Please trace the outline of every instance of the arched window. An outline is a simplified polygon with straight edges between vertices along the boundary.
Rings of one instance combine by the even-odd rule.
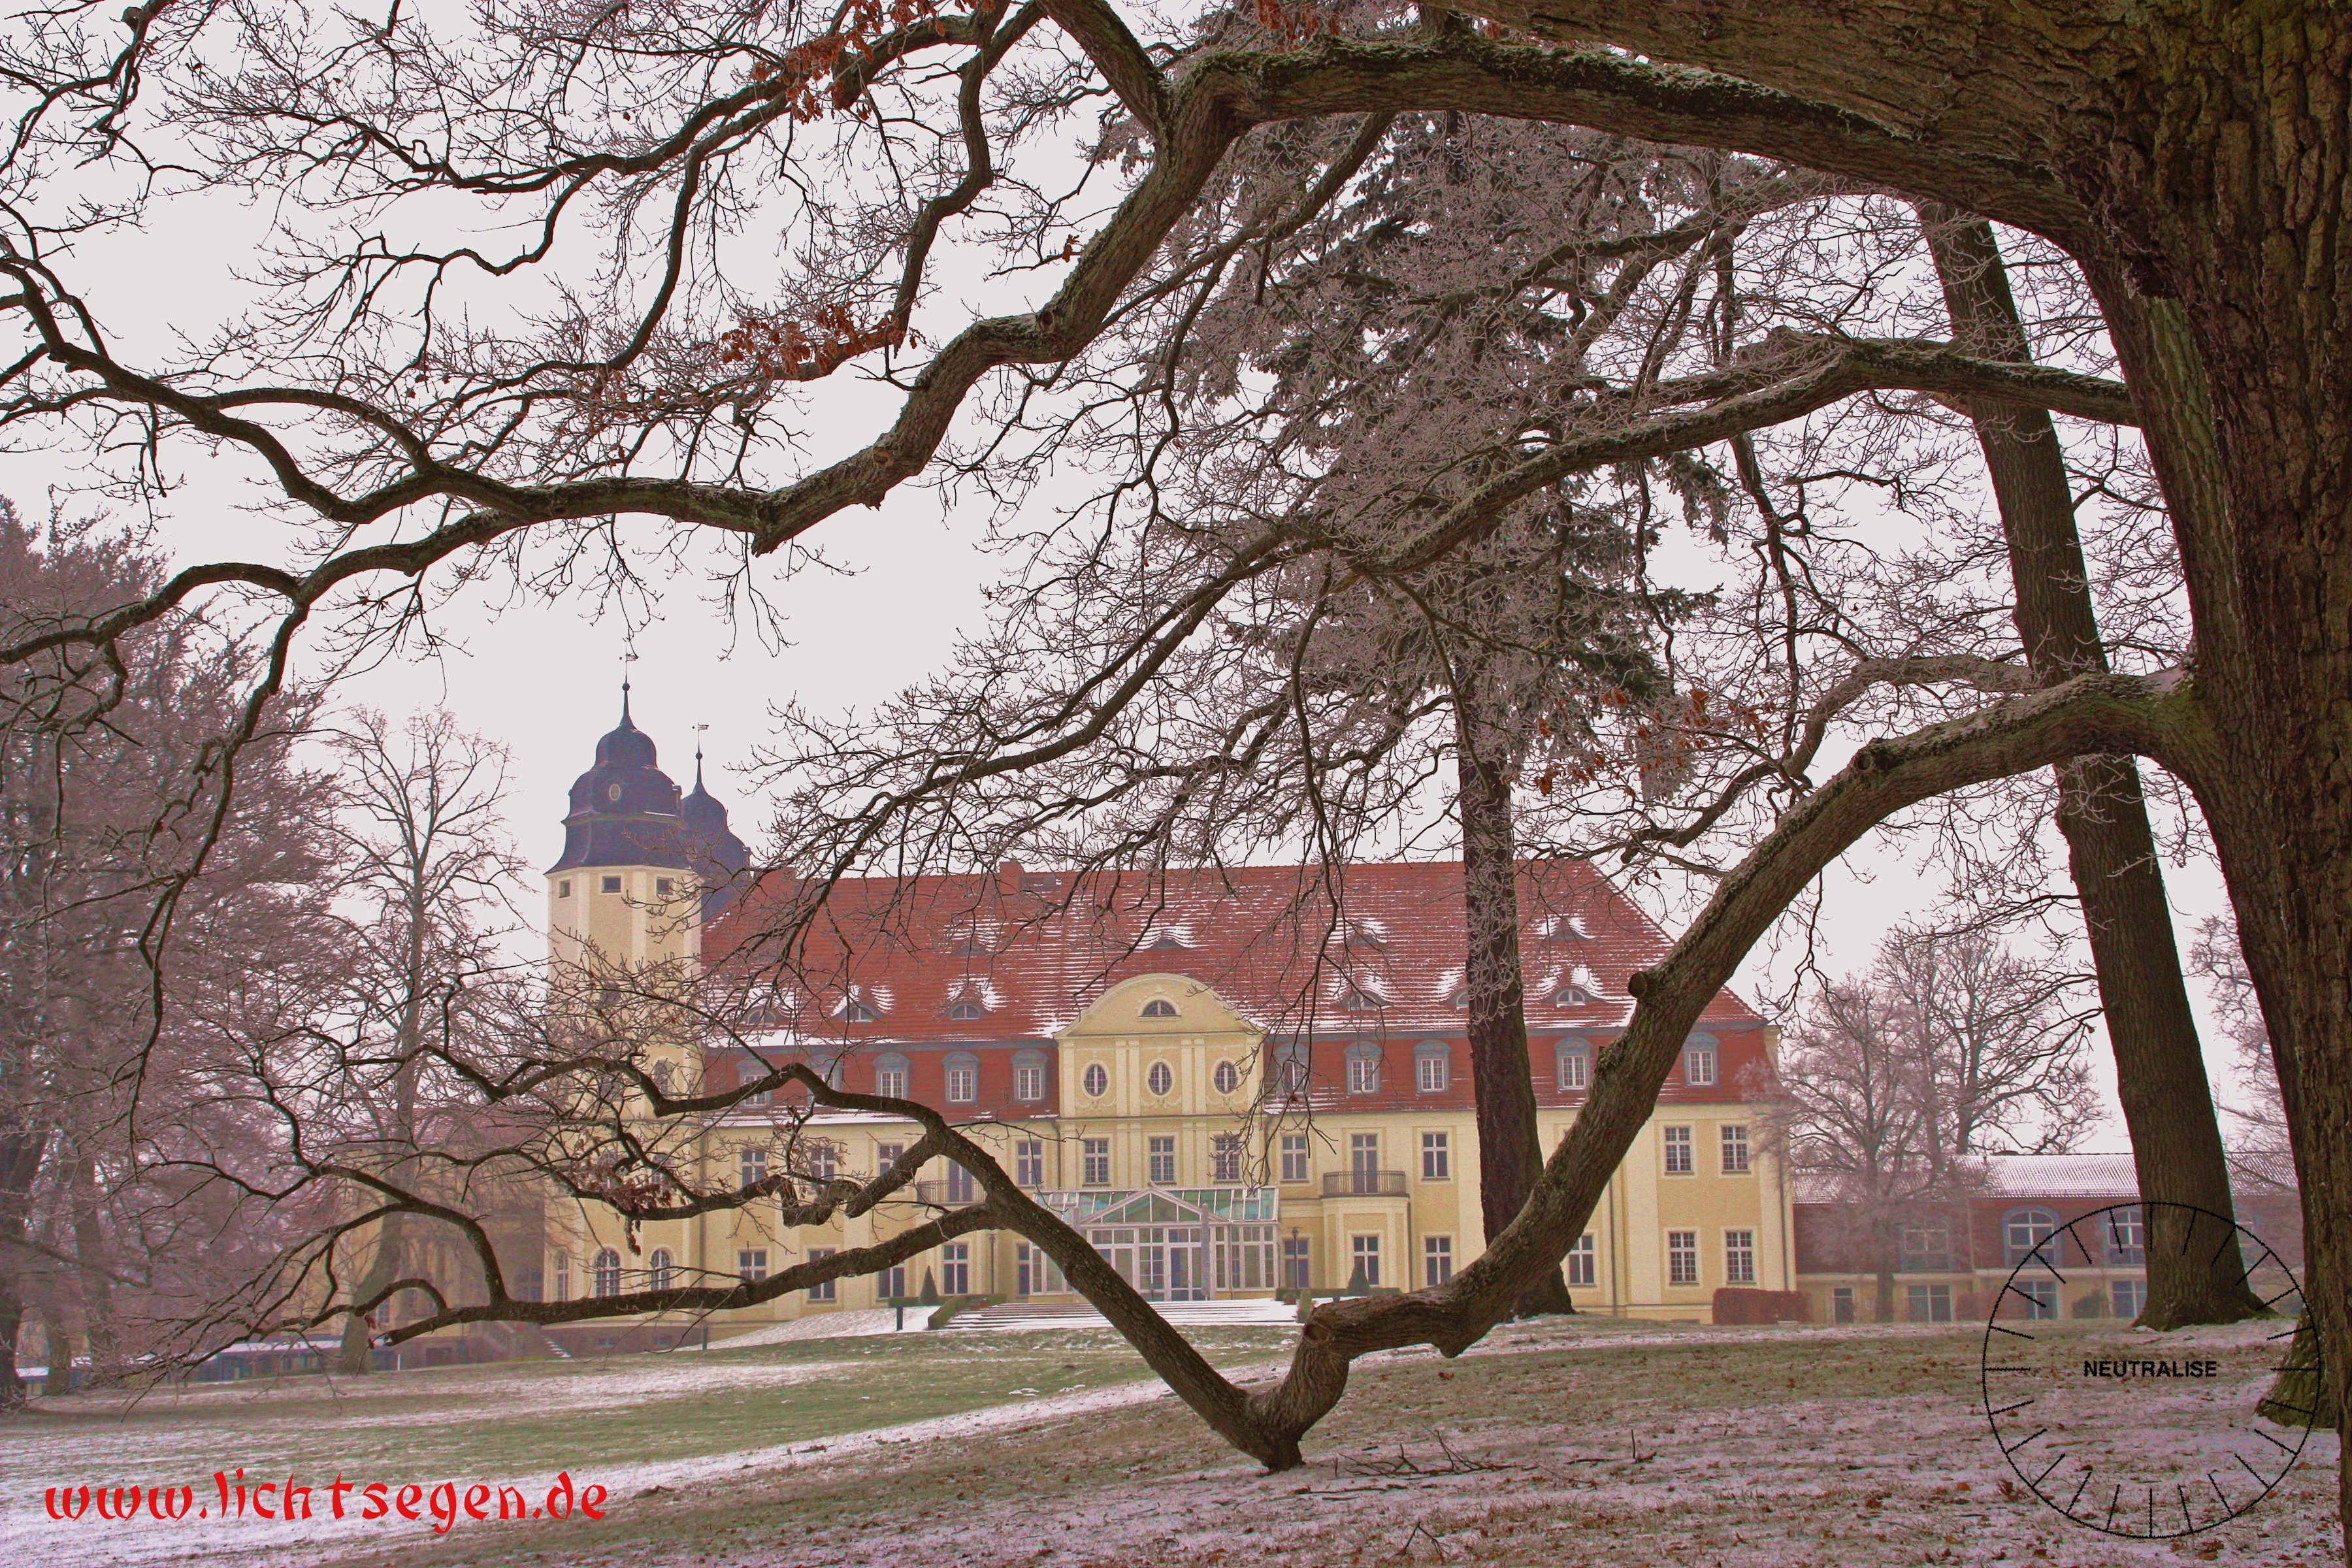
[[[647,1262],[647,1289],[658,1291],[673,1289],[674,1270],[672,1255],[667,1248],[656,1248],[649,1256]]]
[[[1718,1082],[1719,1049],[1716,1037],[1699,1032],[1687,1037],[1682,1061],[1684,1081],[1686,1086],[1696,1088],[1713,1087]]]
[[[1381,1048],[1377,1043],[1360,1042],[1348,1047],[1346,1053],[1348,1092],[1352,1095],[1368,1095],[1377,1093],[1381,1086]]]
[[[877,1057],[875,1065],[875,1092],[878,1095],[890,1098],[907,1098],[908,1092],[909,1065],[908,1058],[897,1052],[888,1052]]]
[[[1088,1064],[1081,1075],[1081,1087],[1086,1094],[1093,1098],[1100,1098],[1106,1094],[1109,1086],[1108,1073],[1101,1063]]]
[[[599,1250],[593,1258],[592,1270],[592,1289],[594,1296],[604,1299],[620,1294],[621,1271],[621,1258],[616,1250],[607,1247]]]
[[[1559,1041],[1556,1048],[1557,1082],[1560,1091],[1580,1093],[1589,1088],[1592,1056],[1590,1043],[1582,1037],[1570,1037]]]
[[[870,1004],[859,997],[852,996],[845,1001],[838,1015],[844,1021],[849,1023],[871,1023],[878,1020],[879,1014]]]
[[[1444,1092],[1450,1086],[1451,1052],[1447,1045],[1437,1041],[1424,1041],[1415,1046],[1416,1089],[1423,1093]]]
[[[1153,998],[1146,1003],[1141,1010],[1140,1016],[1144,1017],[1161,1018],[1172,1018],[1178,1016],[1178,1012],[1173,1003],[1164,998]]]
[[[957,991],[946,1011],[946,1017],[954,1021],[973,1021],[985,1017],[989,1010],[982,997],[973,989],[967,987]]]
[[[945,1099],[950,1104],[968,1104],[977,1101],[978,1057],[967,1052],[951,1052],[945,1058]]]
[[[1566,1008],[1580,1007],[1590,1005],[1593,999],[1590,991],[1580,984],[1571,981],[1560,986],[1555,993],[1552,998],[1554,1005]]]
[[[2057,1230],[2059,1223],[2054,1214],[2044,1208],[2032,1207],[2010,1211],[2003,1218],[2003,1234],[2006,1261],[2012,1266],[2022,1262]],[[2053,1264],[2057,1259],[2045,1252]]]
[[[1241,1087],[1242,1074],[1238,1066],[1231,1060],[1220,1060],[1213,1070],[1213,1084],[1220,1094],[1233,1094]]]
[[[1173,1086],[1173,1073],[1169,1064],[1163,1061],[1152,1063],[1146,1073],[1146,1085],[1149,1091],[1155,1096],[1166,1096],[1171,1092]]]
[[[1340,1010],[1354,1011],[1376,1011],[1385,1007],[1385,999],[1369,986],[1349,984],[1341,991],[1336,999],[1336,1005]]]
[[[1045,1053],[1040,1049],[1030,1048],[1016,1052],[1013,1058],[1014,1100],[1026,1103],[1044,1101],[1050,1062]]]

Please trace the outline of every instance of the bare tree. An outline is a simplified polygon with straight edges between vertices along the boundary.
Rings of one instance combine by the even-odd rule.
[[[1831,856],[1918,801],[2089,754],[2146,754],[2189,782],[2212,826],[2272,1031],[2307,1191],[2340,1192],[2352,1167],[2352,1100],[2339,1060],[2352,1005],[2344,918],[2352,810],[2338,784],[2339,695],[2352,681],[2336,535],[2347,508],[2344,319],[2325,285],[2341,272],[2340,163],[2347,132],[2332,104],[2347,26],[2331,13],[2297,30],[2168,3],[2119,29],[2104,16],[1953,17],[1902,0],[1877,8],[1686,0],[1649,6],[1480,5],[1506,27],[1614,47],[1559,50],[1368,7],[1313,41],[1297,16],[1216,16],[1147,44],[1109,6],[1059,0],[1034,8],[805,16],[673,4],[543,19],[477,12],[451,37],[425,26],[176,5],[132,11],[118,34],[39,11],[15,42],[7,310],[26,335],[0,418],[124,460],[119,481],[139,489],[183,438],[258,455],[299,521],[325,519],[278,563],[200,565],[115,617],[14,642],[9,658],[102,645],[225,581],[280,599],[288,610],[257,701],[282,679],[284,646],[313,614],[382,571],[412,574],[542,537],[583,566],[623,511],[715,530],[766,552],[927,470],[984,380],[1017,405],[1133,302],[1279,237],[1297,203],[1320,205],[1326,163],[1224,223],[1202,221],[1223,158],[1246,136],[1317,117],[1463,110],[1771,155],[2032,230],[2073,258],[2103,305],[2131,392],[1930,344],[1805,340],[1603,406],[1358,570],[1412,570],[1497,523],[1507,506],[1578,468],[1691,449],[1879,387],[1988,396],[2144,422],[2197,618],[2194,671],[2081,676],[1863,745],[1848,769],[1815,786],[1810,751],[1755,759],[1786,787],[1772,826],[1721,865],[1716,893],[1643,992],[1575,1131],[1489,1254],[1435,1300],[1323,1310],[1282,1389],[1246,1404],[1223,1384],[1172,1379],[1277,1462],[1340,1394],[1351,1357],[1411,1336],[1458,1349],[1559,1257],[1632,1137],[1704,999]],[[518,253],[484,258],[472,236],[387,249],[306,232],[287,240],[277,298],[191,353],[113,340],[67,274],[93,235],[172,200],[258,185],[373,210],[476,200],[539,236]],[[806,381],[913,354],[886,430],[817,468],[793,458],[780,402]],[[794,268],[766,302],[748,299],[718,262],[752,191],[860,190],[828,177],[864,161],[912,175],[873,198],[801,202],[787,215]],[[517,329],[441,321],[441,278],[560,268],[581,225],[609,264]],[[989,227],[1031,280],[1066,265],[1059,285],[970,319],[914,320],[960,229]],[[1097,93],[1126,110],[1087,179],[1121,187],[1108,210],[1029,195],[1018,157]],[[129,174],[123,197],[91,205],[43,184],[61,158]],[[2314,1298],[2337,1380],[2352,1373],[2352,1322],[2339,1291]],[[2323,1274],[2352,1246],[2341,1216],[2319,1205],[2306,1217]],[[418,607],[358,593],[361,619]],[[192,170],[180,188],[143,178],[163,166]]]
[[[1948,1224],[1951,1206],[1982,1186],[1986,1153],[2060,1152],[2074,1144],[2100,1113],[2085,1062],[2087,1023],[2074,1002],[2082,979],[2046,959],[2020,959],[1980,930],[1901,930],[1886,940],[1869,972],[1821,986],[1801,1026],[1789,1037],[1773,1122],[1795,1168],[1823,1182],[1844,1210],[1854,1233],[1845,1239],[1876,1272],[1878,1319],[1891,1321],[1899,1238],[1904,1228]]]

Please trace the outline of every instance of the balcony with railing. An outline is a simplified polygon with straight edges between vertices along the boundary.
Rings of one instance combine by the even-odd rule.
[[[1326,1198],[1355,1196],[1402,1197],[1407,1194],[1407,1175],[1403,1171],[1360,1169],[1324,1173],[1321,1179],[1321,1195]]]

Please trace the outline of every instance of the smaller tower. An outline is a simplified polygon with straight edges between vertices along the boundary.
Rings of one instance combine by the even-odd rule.
[[[709,727],[698,724],[694,789],[681,801],[682,845],[700,891],[700,918],[706,924],[741,896],[751,858],[747,848],[730,828],[727,807],[705,788],[699,732]]]

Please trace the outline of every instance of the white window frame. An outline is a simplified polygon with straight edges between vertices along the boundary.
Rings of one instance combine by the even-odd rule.
[[[1681,1062],[1685,1086],[1695,1088],[1710,1088],[1717,1086],[1719,1063],[1717,1048],[1713,1043],[1685,1043]]]
[[[1347,1089],[1350,1096],[1368,1096],[1379,1093],[1381,1086],[1381,1057],[1377,1049],[1360,1047],[1349,1047],[1347,1053]]]
[[[1586,1231],[1567,1253],[1564,1261],[1566,1268],[1566,1282],[1570,1289],[1594,1287],[1597,1278],[1597,1253],[1595,1235]]]
[[[1349,1281],[1352,1285],[1360,1265],[1364,1287],[1370,1289],[1381,1287],[1381,1237],[1377,1234],[1361,1234],[1350,1236],[1350,1260]]]
[[[1219,1093],[1228,1095],[1237,1092],[1242,1085],[1243,1078],[1241,1070],[1235,1062],[1227,1059],[1218,1061],[1213,1070],[1213,1085]]]
[[[1692,1126],[1677,1124],[1662,1127],[1663,1172],[1668,1175],[1689,1175],[1695,1173],[1695,1142]]]
[[[1451,1181],[1450,1134],[1445,1131],[1424,1131],[1421,1135],[1421,1177],[1425,1182]]]
[[[1147,1185],[1158,1187],[1172,1186],[1177,1182],[1177,1141],[1171,1134],[1147,1138]]]
[[[1110,1184],[1112,1160],[1110,1139],[1082,1139],[1082,1185],[1088,1187],[1106,1187]]]
[[[1739,1175],[1751,1173],[1752,1157],[1749,1144],[1748,1125],[1740,1123],[1725,1123],[1719,1129],[1721,1173]]]
[[[967,1053],[958,1053],[948,1058],[944,1068],[945,1080],[944,1100],[949,1104],[976,1104],[979,1065],[977,1058]]]
[[[1726,1229],[1724,1235],[1725,1285],[1753,1287],[1757,1282],[1755,1234],[1752,1229]]]
[[[1081,1090],[1090,1098],[1099,1099],[1108,1094],[1110,1085],[1109,1076],[1107,1068],[1101,1062],[1088,1063],[1082,1071],[1080,1080]]]
[[[1279,1149],[1281,1183],[1287,1184],[1302,1184],[1311,1180],[1311,1153],[1308,1136],[1303,1133],[1286,1133],[1281,1135]]]
[[[813,1283],[807,1289],[807,1300],[813,1303],[830,1303],[837,1300],[837,1279],[828,1279]],[[810,1247],[806,1253],[806,1259],[813,1263],[836,1256],[838,1249],[831,1247]]]
[[[1015,1144],[1015,1184],[1026,1190],[1037,1190],[1045,1185],[1045,1147],[1043,1140],[1018,1140]]]
[[[940,1290],[943,1297],[971,1295],[971,1247],[968,1242],[956,1241],[942,1244],[940,1249]]]
[[[1423,1237],[1424,1288],[1434,1288],[1448,1283],[1454,1273],[1453,1239],[1450,1236],[1431,1235]]]
[[[1145,1077],[1145,1087],[1148,1092],[1156,1097],[1165,1097],[1172,1093],[1175,1084],[1175,1075],[1171,1065],[1164,1060],[1152,1062],[1147,1069]]]
[[[1700,1268],[1697,1230],[1677,1230],[1666,1231],[1667,1284],[1672,1289],[1697,1288],[1703,1283]]]
[[[1572,1045],[1563,1045],[1556,1048],[1556,1072],[1559,1089],[1564,1093],[1580,1093],[1590,1089],[1591,1053],[1589,1045],[1580,1041]]]
[[[742,1283],[752,1283],[764,1279],[768,1272],[768,1254],[765,1248],[738,1248],[738,1277]]]
[[[1244,1144],[1241,1134],[1233,1132],[1213,1134],[1211,1146],[1212,1159],[1211,1181],[1220,1184],[1239,1184],[1243,1178]]]

